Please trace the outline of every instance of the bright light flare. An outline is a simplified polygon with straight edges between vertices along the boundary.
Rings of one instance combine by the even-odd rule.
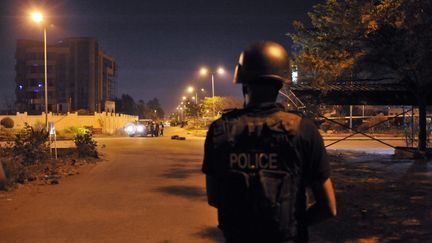
[[[43,21],[43,16],[40,12],[36,11],[34,12],[32,12],[31,17],[34,22],[39,23]]]
[[[208,69],[203,67],[203,68],[200,69],[200,74],[203,75],[207,75],[208,73]]]
[[[185,100],[188,98],[185,96],[183,96],[182,99]]]
[[[126,125],[124,131],[125,129],[125,132],[129,135],[133,135],[136,131],[136,126],[133,124],[131,123]]]
[[[187,90],[188,90],[189,94],[190,93],[194,92],[194,87],[190,86],[189,86]]]
[[[268,48],[268,53],[276,58],[283,58],[283,54],[282,50],[278,47],[276,47],[272,46]]]
[[[144,132],[144,126],[140,125],[138,126],[137,126],[136,130],[139,134],[140,133]]]
[[[225,74],[225,70],[221,67],[220,66],[217,70],[217,72],[220,76],[221,75]]]

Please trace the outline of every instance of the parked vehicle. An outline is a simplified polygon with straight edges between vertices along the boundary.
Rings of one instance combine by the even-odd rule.
[[[131,137],[138,136],[143,136],[152,135],[153,131],[152,127],[153,121],[150,119],[141,119],[135,122],[126,124],[125,128],[124,129],[127,134]]]

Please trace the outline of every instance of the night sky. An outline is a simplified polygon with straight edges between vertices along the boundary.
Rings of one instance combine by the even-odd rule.
[[[240,88],[232,83],[233,72],[240,52],[246,47],[257,40],[274,40],[290,49],[290,41],[286,34],[292,30],[292,20],[307,21],[307,13],[318,0],[265,0],[261,1],[245,0],[217,1],[195,0],[78,0],[46,1],[0,0],[0,80],[1,84],[0,103],[8,96],[14,98],[15,78],[14,67],[15,63],[14,54],[16,46],[16,39],[43,39],[43,30],[30,21],[28,12],[37,6],[49,15],[48,43],[54,43],[65,37],[92,36],[98,39],[101,47],[106,53],[115,57],[119,66],[117,78],[118,85],[117,96],[126,93],[132,95],[136,101],[142,99],[146,101],[155,97],[159,99],[166,113],[172,112],[180,101],[180,97],[187,94],[185,89],[190,85],[208,90],[207,95],[211,95],[211,77],[200,77],[198,71],[204,65],[210,68],[224,67],[227,71],[224,77],[216,76],[215,95],[241,95]]]

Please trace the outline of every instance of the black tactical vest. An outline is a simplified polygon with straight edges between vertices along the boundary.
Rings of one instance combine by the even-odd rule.
[[[250,242],[260,241],[258,237],[265,237],[263,242],[270,242],[268,236],[280,241],[291,239],[298,234],[297,211],[300,193],[302,168],[300,158],[295,144],[301,117],[295,114],[282,111],[276,107],[269,109],[251,111],[247,109],[243,110],[235,110],[226,114],[213,124],[213,143],[215,147],[218,179],[220,183],[220,196],[218,209],[220,226],[226,235],[250,237]]]

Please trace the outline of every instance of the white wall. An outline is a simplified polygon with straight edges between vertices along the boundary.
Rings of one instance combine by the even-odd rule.
[[[67,113],[66,115],[62,115],[52,114],[51,111],[48,115],[48,122],[55,122],[56,130],[59,131],[66,128],[73,127],[83,127],[87,126],[95,128],[101,128],[103,133],[112,134],[117,130],[123,128],[127,122],[132,122],[138,120],[138,117],[129,115],[112,113],[96,113],[93,115],[79,115],[76,113]],[[14,129],[19,129],[23,128],[26,123],[33,126],[37,123],[45,124],[45,112],[40,115],[28,115],[27,112],[23,113],[16,113],[16,115],[0,115],[0,121],[7,117],[11,118],[14,122]]]

